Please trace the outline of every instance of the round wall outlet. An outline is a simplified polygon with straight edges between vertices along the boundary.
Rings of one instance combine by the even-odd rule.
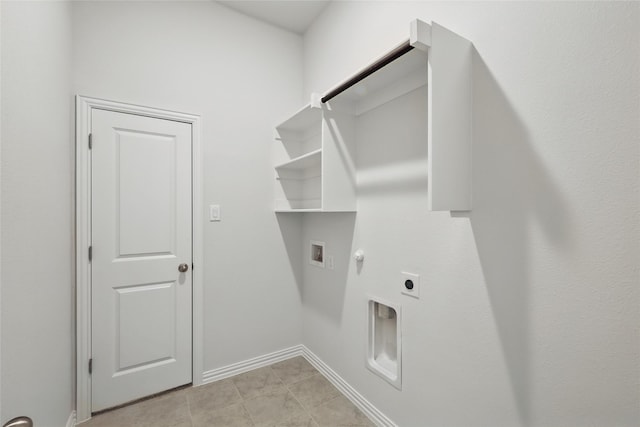
[[[401,293],[415,298],[419,298],[420,290],[420,276],[414,273],[402,272],[401,274],[402,282],[401,289]]]

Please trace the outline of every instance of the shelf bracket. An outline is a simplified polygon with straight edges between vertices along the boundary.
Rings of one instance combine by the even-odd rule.
[[[321,108],[321,99],[322,95],[314,92],[315,93],[311,93],[310,102],[310,106],[313,108]]]

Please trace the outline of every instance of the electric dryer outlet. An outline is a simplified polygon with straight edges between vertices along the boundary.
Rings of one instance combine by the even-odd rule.
[[[420,276],[417,274],[405,272],[401,272],[401,293],[415,298],[419,299],[420,291]]]

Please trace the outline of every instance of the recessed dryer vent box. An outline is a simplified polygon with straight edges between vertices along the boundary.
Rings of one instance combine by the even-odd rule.
[[[400,390],[402,382],[401,373],[401,311],[399,306],[391,304],[387,302],[383,302],[377,298],[370,297],[368,303],[368,335],[367,358],[367,368]]]

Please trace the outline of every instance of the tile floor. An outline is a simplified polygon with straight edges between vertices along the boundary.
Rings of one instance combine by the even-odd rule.
[[[361,412],[301,356],[199,387],[182,389],[125,407],[97,415],[79,427],[210,427],[221,426],[225,427],[256,426],[304,427],[374,426],[366,416]]]

